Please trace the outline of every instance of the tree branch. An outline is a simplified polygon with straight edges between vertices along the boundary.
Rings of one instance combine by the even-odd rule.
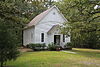
[[[100,11],[96,11],[96,12],[89,13],[92,14],[100,13]]]
[[[88,22],[90,22],[98,18],[100,18],[100,16],[95,16],[97,17],[91,18],[93,19]]]

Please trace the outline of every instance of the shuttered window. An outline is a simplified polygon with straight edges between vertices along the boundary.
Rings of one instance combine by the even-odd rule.
[[[65,35],[63,33],[63,42],[65,42]]]
[[[41,33],[41,42],[44,42],[44,33]]]

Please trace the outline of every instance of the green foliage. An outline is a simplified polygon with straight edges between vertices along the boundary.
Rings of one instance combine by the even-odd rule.
[[[58,49],[60,50],[62,47],[59,45],[53,44],[55,43],[52,43],[48,44],[48,50],[54,51]]]
[[[64,47],[72,48],[72,44],[73,43],[69,42],[65,44]]]
[[[27,45],[30,47],[28,48],[32,48],[34,50],[45,50],[46,48],[46,47],[45,43],[41,44],[40,43],[34,44],[35,43],[31,43]]]
[[[97,48],[95,47],[97,43],[98,45],[100,42],[100,38],[99,40],[100,36],[99,34],[100,34],[99,28],[100,30],[100,22],[92,23],[94,22],[88,23],[74,22],[76,23],[68,23],[66,24],[66,28],[63,28],[62,32],[63,32],[68,35],[70,34],[68,32],[72,33],[69,35],[71,35],[71,39],[74,45],[74,47],[79,47],[92,48]],[[64,30],[67,30],[65,33]],[[98,48],[100,48],[99,46]]]
[[[73,44],[70,42],[66,43],[64,46],[64,50],[68,50],[66,49],[72,50]]]
[[[38,14],[42,12],[46,9],[48,8],[44,7],[44,3],[45,4],[47,3],[36,1],[31,1],[31,3],[29,3],[29,0],[25,1],[27,0],[0,0],[0,59],[1,67],[3,66],[4,62],[8,61],[9,60],[15,59],[18,55],[17,47],[18,45],[22,45],[22,39],[23,31],[22,33],[23,28],[26,24],[27,23],[34,17]],[[44,45],[39,45],[44,48],[46,46]]]
[[[80,0],[65,0],[61,2],[58,2],[57,4],[58,6],[67,19],[69,21],[63,24],[65,25],[62,27],[61,28],[61,33],[65,34],[69,36],[71,36],[71,40],[74,45],[74,47],[81,47],[92,48],[96,48],[96,45],[100,43],[100,19],[99,21],[100,17],[100,9],[94,10],[94,6],[97,4],[100,4],[100,2],[98,1],[81,0]],[[99,46],[98,48],[100,48]]]
[[[1,34],[0,39],[0,63],[1,67],[3,67],[4,63],[10,60],[15,60],[19,55],[19,51],[17,49],[16,36],[15,32],[11,32],[14,30],[10,28],[9,27],[10,23],[8,26],[6,23],[3,19],[0,18],[0,23],[1,21],[0,26],[0,36]]]
[[[23,22],[25,22],[24,18],[21,16],[22,14],[17,8],[17,6],[15,6],[15,3],[3,1],[0,1],[0,63],[1,67],[3,67],[4,63],[8,62],[6,61],[14,60],[19,56],[19,52],[17,48],[19,43],[20,44],[21,44],[21,40],[23,40],[19,37],[21,37],[21,33],[20,33],[22,30]]]
[[[100,12],[99,11],[100,9],[96,10],[94,10],[94,7],[95,5],[100,3],[100,2],[96,1],[82,0],[65,0],[61,2],[56,3],[58,4],[57,5],[60,9],[61,11],[67,19],[69,22],[89,22],[93,20],[94,17],[95,19],[99,18],[100,14],[99,15]],[[96,17],[98,18],[95,18]]]
[[[17,5],[15,5],[15,3],[4,2],[0,2],[0,19],[1,17],[8,26],[8,28],[10,28],[14,30],[13,32],[16,32],[16,36],[17,40],[16,40],[19,45],[23,44],[22,43],[22,32],[23,26],[26,26],[24,25],[28,20],[25,18],[24,18],[22,14],[23,12],[19,10]],[[2,23],[1,21],[0,23]],[[13,6],[13,7],[12,8],[12,6]]]
[[[31,20],[30,21],[36,16],[47,9],[48,7],[52,5],[53,4],[49,4],[54,2],[51,1],[51,2],[47,0],[48,1],[36,0],[25,0],[27,1],[22,2],[24,1],[20,2],[20,3],[19,5],[19,0],[16,4],[20,7],[17,8],[21,11],[23,11],[23,15],[27,18],[29,19],[27,20]]]

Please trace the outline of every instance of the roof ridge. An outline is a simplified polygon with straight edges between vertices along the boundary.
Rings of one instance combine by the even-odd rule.
[[[55,6],[51,6],[53,7],[49,8],[36,16],[36,17],[32,19],[30,23],[27,24],[26,28],[36,25],[37,23],[38,22],[48,14]]]
[[[25,28],[26,28],[26,29],[30,27],[34,26],[44,18],[53,8],[56,8],[57,10],[65,20],[66,20],[66,19],[60,11],[56,6],[55,4],[54,6],[53,6],[50,8],[49,8],[36,16],[36,17],[31,20],[30,23],[29,22]]]

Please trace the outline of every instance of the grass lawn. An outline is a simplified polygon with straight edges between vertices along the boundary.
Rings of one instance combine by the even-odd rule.
[[[62,51],[47,51],[33,52],[27,52],[21,53],[21,56],[15,61],[13,61],[7,62],[7,66],[16,67],[100,67],[100,50],[89,49],[85,49],[73,48],[72,52],[76,52],[76,54],[64,52]]]

